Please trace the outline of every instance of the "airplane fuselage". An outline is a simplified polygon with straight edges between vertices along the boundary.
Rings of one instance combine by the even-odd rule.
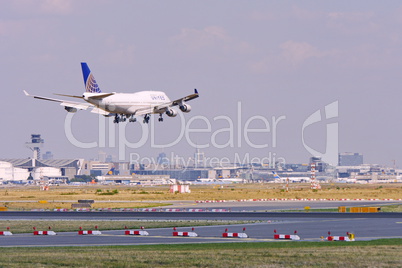
[[[112,95],[104,98],[98,99],[91,97],[92,98],[88,98],[84,92],[84,100],[94,105],[103,110],[113,113],[129,115],[133,115],[139,110],[145,110],[149,109],[148,113],[153,113],[153,107],[171,101],[168,97],[164,92],[158,91],[142,91],[134,93],[115,93]],[[91,94],[93,97],[96,94]]]

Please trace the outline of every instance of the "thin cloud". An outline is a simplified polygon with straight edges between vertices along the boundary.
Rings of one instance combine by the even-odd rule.
[[[46,13],[57,14],[67,14],[71,12],[72,10],[72,1],[70,0],[44,0],[41,5],[41,10]]]
[[[200,50],[200,49],[214,46],[221,45],[230,40],[230,38],[222,27],[216,26],[208,26],[201,30],[189,28],[182,28],[180,34],[175,36],[171,38],[171,41],[184,47],[189,50]]]
[[[282,55],[285,60],[295,66],[310,58],[316,58],[326,56],[327,53],[321,51],[315,47],[306,42],[305,42],[286,41],[280,45],[280,47],[282,51]]]

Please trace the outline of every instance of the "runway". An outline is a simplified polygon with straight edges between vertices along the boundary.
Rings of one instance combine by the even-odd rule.
[[[384,238],[402,238],[402,219],[400,215],[389,214],[385,217],[377,217],[381,214],[352,215],[354,217],[340,217],[336,214],[302,213],[284,215],[268,213],[264,216],[258,213],[253,216],[242,212],[241,217],[234,213],[219,213],[214,216],[206,213],[163,213],[159,214],[147,212],[139,213],[130,216],[126,213],[115,212],[109,213],[96,213],[51,213],[52,218],[76,219],[75,215],[80,219],[101,219],[105,220],[138,219],[222,219],[222,215],[226,215],[225,219],[239,220],[244,219],[259,219],[263,222],[248,224],[195,227],[195,231],[199,237],[172,237],[173,228],[146,229],[150,236],[132,236],[124,235],[124,230],[110,231],[102,231],[102,235],[96,236],[92,235],[82,236],[75,232],[69,232],[59,233],[55,236],[35,236],[31,233],[0,237],[0,247],[29,246],[94,246],[117,245],[139,245],[185,243],[211,243],[234,242],[258,242],[279,241],[273,239],[274,230],[281,234],[293,234],[295,230],[303,241],[321,241],[320,236],[328,236],[328,230],[333,235],[345,236],[347,231],[356,234],[356,240],[368,240]],[[222,234],[227,227],[229,232],[240,233],[245,228],[249,238],[222,238]],[[21,218],[32,218],[32,216],[43,219],[44,213],[25,213]],[[191,228],[177,228],[179,232],[191,231]]]
[[[293,234],[296,230],[302,241],[321,241],[321,236],[327,237],[330,230],[331,235],[345,236],[347,231],[355,234],[357,240],[368,240],[384,238],[402,238],[402,213],[324,213],[290,212],[283,213],[275,212],[253,212],[257,209],[251,203],[247,203],[248,211],[220,212],[92,212],[0,212],[0,218],[4,220],[19,220],[23,219],[36,220],[112,220],[236,220],[256,220],[260,222],[248,224],[194,227],[198,237],[173,237],[171,228],[147,229],[149,236],[132,236],[124,235],[124,230],[102,231],[102,235],[97,236],[93,235],[82,236],[75,232],[67,232],[59,233],[55,236],[35,236],[31,233],[19,234],[0,237],[0,247],[28,246],[32,247],[43,246],[83,246],[138,245],[183,243],[211,243],[234,242],[264,242],[279,241],[273,239],[274,229],[280,234]],[[240,233],[245,228],[249,238],[223,238],[222,234],[227,227],[229,232]],[[191,231],[191,228],[177,228],[180,232]],[[276,206],[288,206],[283,203],[276,203]],[[310,203],[310,208],[314,204]]]

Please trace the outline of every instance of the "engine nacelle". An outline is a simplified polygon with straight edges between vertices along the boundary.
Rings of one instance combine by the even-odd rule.
[[[179,105],[181,106],[179,107],[182,112],[186,112],[187,113],[191,111],[191,106],[188,104],[181,104],[183,105]]]
[[[173,109],[170,109],[166,111],[166,113],[169,117],[173,117],[177,116],[177,111]]]
[[[65,110],[70,113],[74,113],[77,112],[77,108],[76,108],[65,106]]]

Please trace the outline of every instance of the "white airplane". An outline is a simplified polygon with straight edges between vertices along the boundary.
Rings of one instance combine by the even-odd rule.
[[[175,117],[178,111],[170,107],[178,106],[181,111],[187,113],[191,111],[191,106],[186,102],[199,97],[197,89],[195,89],[193,94],[184,97],[173,101],[171,101],[164,92],[158,91],[142,91],[134,93],[102,93],[91,71],[86,63],[81,63],[82,70],[86,91],[82,96],[59,94],[54,95],[83,99],[88,103],[68,101],[38,96],[30,95],[24,90],[25,95],[38,99],[58,102],[69,112],[75,113],[78,110],[84,110],[91,109],[91,113],[97,113],[106,116],[115,116],[114,123],[124,122],[128,118],[130,123],[136,121],[135,116],[144,116],[143,123],[148,123],[150,118],[150,114],[160,114],[158,121],[164,121],[162,116],[165,112],[169,117]]]

